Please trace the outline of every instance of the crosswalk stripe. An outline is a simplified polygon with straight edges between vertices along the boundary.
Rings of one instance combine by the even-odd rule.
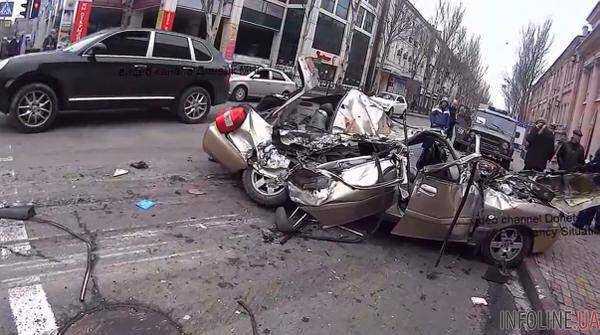
[[[39,284],[27,285],[29,286],[13,287],[8,290],[9,301],[15,324],[19,335],[45,335],[54,332],[57,328],[55,317],[47,298],[43,286]],[[26,228],[22,221],[16,221],[0,220],[0,245],[8,242],[28,239]],[[10,250],[3,248],[0,254],[0,260],[5,259],[13,252],[26,253],[31,250],[30,242],[22,242],[11,245]],[[33,282],[39,282],[39,277],[33,277]]]

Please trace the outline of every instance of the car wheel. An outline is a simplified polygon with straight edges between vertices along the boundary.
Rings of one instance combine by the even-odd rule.
[[[508,267],[513,268],[519,266],[526,255],[530,252],[532,244],[532,239],[530,234],[526,231],[517,227],[508,227],[492,232],[482,245],[482,254],[486,262],[493,265],[498,265],[504,263],[506,263]]]
[[[238,102],[241,102],[245,100],[247,96],[247,89],[243,86],[240,85],[235,88],[232,95],[234,100]]]
[[[249,197],[257,203],[264,206],[271,207],[279,206],[285,203],[288,197],[287,190],[284,184],[279,184],[274,180],[264,176],[257,172],[253,168],[249,168],[243,171],[242,180],[244,188]]]
[[[211,105],[211,99],[209,93],[204,88],[195,86],[197,87],[191,87],[185,90],[181,95],[178,104],[177,115],[180,120],[185,123],[192,124],[199,123],[206,118],[210,111]]]
[[[26,133],[34,133],[44,131],[51,127],[58,113],[57,97],[53,89],[46,85],[41,83],[34,83],[22,87],[13,95],[9,109],[9,122],[15,126],[20,131]]]

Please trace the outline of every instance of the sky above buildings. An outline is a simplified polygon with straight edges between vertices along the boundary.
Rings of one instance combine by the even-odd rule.
[[[464,0],[450,0],[457,2],[462,2],[466,9],[465,24],[469,31],[482,36],[482,49],[485,62],[488,66],[487,79],[491,87],[490,93],[493,105],[500,107],[505,106],[501,91],[503,75],[509,72],[516,59],[520,29],[529,22],[541,23],[548,17],[553,18],[553,26],[554,42],[547,59],[548,67],[555,60],[570,43],[575,36],[581,33],[585,20],[597,2],[597,0]],[[433,15],[438,0],[410,0],[421,12],[427,19]]]

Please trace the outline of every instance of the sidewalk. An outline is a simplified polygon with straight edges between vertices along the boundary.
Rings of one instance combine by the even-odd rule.
[[[594,322],[591,329],[582,332],[572,331],[554,331],[553,334],[573,334],[600,335],[599,323],[600,313],[600,235],[571,235],[562,235],[554,246],[543,254],[535,255],[524,263],[526,270],[530,275],[533,286],[532,291],[537,291],[538,309],[548,311],[557,309],[574,313],[583,313],[581,321]],[[596,317],[596,319],[586,320],[583,316],[589,318]]]

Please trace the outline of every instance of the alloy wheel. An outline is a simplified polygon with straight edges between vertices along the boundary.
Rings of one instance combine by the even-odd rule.
[[[199,92],[193,92],[186,98],[184,108],[184,112],[187,117],[193,120],[199,119],[204,116],[208,110],[208,98],[203,93]]]
[[[19,101],[17,107],[17,116],[20,122],[27,126],[32,128],[39,127],[46,123],[52,115],[53,105],[51,97],[45,92],[41,90],[34,90],[26,93]]]
[[[500,231],[496,232],[491,240],[489,248],[490,248],[490,253],[495,260],[499,261],[508,262],[514,260],[522,251],[524,247],[524,238],[521,232],[515,228],[507,228]]]
[[[239,101],[243,101],[245,98],[245,92],[243,88],[241,87],[240,87],[236,89],[234,95],[236,100]]]
[[[277,183],[275,179],[264,176],[260,174],[253,170],[252,173],[252,183],[257,192],[264,195],[269,196],[273,196],[278,194],[284,191],[284,185]]]

